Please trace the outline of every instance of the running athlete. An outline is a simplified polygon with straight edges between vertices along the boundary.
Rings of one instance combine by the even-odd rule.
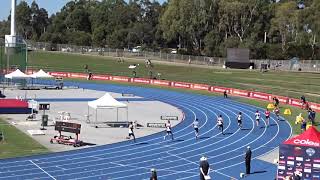
[[[195,138],[198,139],[199,133],[199,124],[198,119],[194,119],[196,120],[193,122],[193,127],[195,131]]]
[[[168,120],[166,124],[165,123],[166,131],[166,135],[164,137],[164,140],[166,140],[166,136],[169,136],[167,135],[171,134],[172,141],[174,139],[173,136],[173,134],[171,128],[171,124],[169,120]]]
[[[273,110],[277,118],[277,121],[280,121],[280,111],[278,107],[277,107]]]
[[[220,131],[221,129],[221,131],[224,136],[223,127],[223,122],[222,115],[219,115],[218,119],[217,117],[217,124]]]
[[[260,116],[261,116],[259,111],[257,110],[255,114],[256,124],[258,126],[259,126]]]
[[[237,120],[239,128],[242,128],[242,112],[239,112],[238,116],[237,114]]]
[[[129,134],[128,139],[130,139],[132,135],[134,142],[136,142],[135,136],[133,131],[134,125],[133,127],[133,122],[130,122],[128,130]]]
[[[270,116],[270,112],[267,108],[265,112],[266,123],[266,127],[270,126],[269,125]]]

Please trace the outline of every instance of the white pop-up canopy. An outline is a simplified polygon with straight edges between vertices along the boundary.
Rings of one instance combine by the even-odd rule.
[[[18,69],[15,71],[5,75],[5,78],[12,79],[23,79],[30,78],[30,76],[25,74],[25,73],[22,72]]]
[[[35,78],[54,78],[52,77],[54,76],[50,75],[41,69],[39,71],[31,75],[30,76],[30,77]]]
[[[95,121],[97,124],[97,110],[100,109],[116,109],[117,111],[117,122],[118,120],[118,109],[121,108],[126,108],[126,117],[128,122],[128,106],[125,104],[120,102],[115,99],[108,93],[105,94],[105,95],[98,99],[93,101],[89,101],[88,104],[88,116],[89,114],[89,107],[95,109]]]

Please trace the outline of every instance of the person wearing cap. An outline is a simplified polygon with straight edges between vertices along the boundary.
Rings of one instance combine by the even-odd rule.
[[[203,155],[200,159],[200,166],[199,164],[200,170],[200,180],[206,180],[205,176],[206,177],[208,177],[210,172],[210,166],[208,162],[207,157]]]
[[[194,123],[193,121],[193,125],[195,132],[195,138],[198,139],[199,133],[199,123],[198,119],[195,119]]]
[[[157,180],[157,173],[155,169],[153,167],[151,170],[151,175],[150,180]]]
[[[251,164],[251,156],[252,154],[250,146],[249,147],[248,145],[247,150],[245,154],[245,159],[246,171],[246,175],[249,175],[250,174]]]

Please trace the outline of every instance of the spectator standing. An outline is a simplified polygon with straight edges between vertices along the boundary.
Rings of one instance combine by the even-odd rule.
[[[309,107],[308,114],[308,120],[314,125],[315,124],[315,120],[316,112],[310,108]]]
[[[90,70],[87,77],[87,80],[91,80],[92,78],[92,72]]]
[[[306,99],[304,95],[303,94],[300,98],[301,102],[301,108],[304,109],[307,103]]]
[[[225,90],[223,94],[224,94],[224,98],[228,98],[227,91]]]
[[[205,180],[210,179],[209,172],[210,174],[210,166],[208,162],[207,157],[203,155],[200,159],[200,180]]]
[[[276,97],[273,98],[274,104],[274,106],[277,107],[279,106],[279,99]]]
[[[306,131],[307,123],[307,121],[303,118],[302,117],[301,128],[301,133],[305,131]]]
[[[250,174],[251,166],[251,156],[252,154],[250,146],[249,147],[248,145],[247,150],[245,154],[245,159],[246,171],[246,175],[249,175]]]
[[[89,69],[88,68],[88,64],[85,64],[84,67],[85,72],[88,73]]]

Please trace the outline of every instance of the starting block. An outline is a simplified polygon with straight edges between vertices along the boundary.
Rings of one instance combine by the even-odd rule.
[[[285,115],[291,115],[291,110],[289,109],[285,109],[284,114]]]
[[[267,109],[274,109],[275,108],[274,104],[270,103],[269,103],[267,107]]]

